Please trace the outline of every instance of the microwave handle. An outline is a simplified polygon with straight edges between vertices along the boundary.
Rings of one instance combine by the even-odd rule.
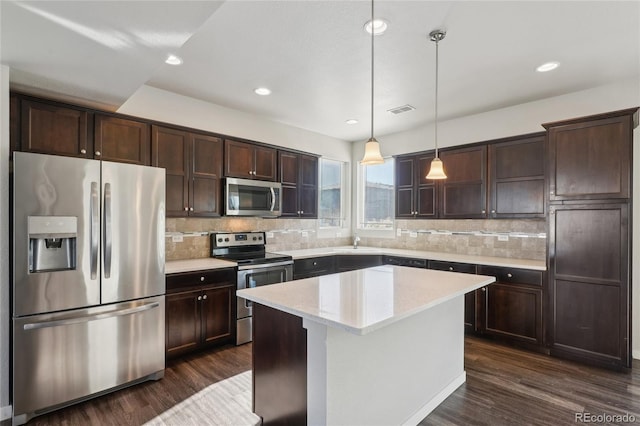
[[[271,200],[271,206],[270,211],[274,211],[276,201],[276,197],[274,188],[272,186],[270,189],[272,199]]]

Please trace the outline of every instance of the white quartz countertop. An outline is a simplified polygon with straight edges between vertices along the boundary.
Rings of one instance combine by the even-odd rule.
[[[198,259],[181,260],[169,261],[165,262],[165,273],[167,274],[187,272],[226,268],[232,268],[238,265],[237,263],[232,261],[222,260],[214,258],[202,258]]]
[[[349,254],[358,255],[375,254],[399,256],[449,262],[457,262],[481,265],[506,267],[545,271],[547,262],[534,260],[483,256],[466,255],[447,253],[403,249],[383,248],[361,246],[354,250],[352,246],[344,246],[338,247],[319,248],[285,251],[278,251],[278,253],[292,256],[294,260],[322,256]]]
[[[238,296],[291,314],[309,320],[345,330],[358,335],[363,335],[385,326],[482,287],[495,281],[494,277],[415,268],[386,265],[264,286],[236,291]]]

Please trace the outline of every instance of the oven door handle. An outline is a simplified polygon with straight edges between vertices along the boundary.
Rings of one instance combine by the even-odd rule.
[[[288,261],[277,262],[261,264],[258,264],[238,266],[238,271],[254,270],[270,268],[284,266],[288,266],[293,265],[293,261],[292,260],[288,260]]]

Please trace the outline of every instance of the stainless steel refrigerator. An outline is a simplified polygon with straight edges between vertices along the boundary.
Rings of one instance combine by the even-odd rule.
[[[34,416],[128,384],[163,377],[165,358],[164,292],[165,169],[93,160],[17,152],[14,156],[13,191],[13,394],[14,424],[24,423]]]

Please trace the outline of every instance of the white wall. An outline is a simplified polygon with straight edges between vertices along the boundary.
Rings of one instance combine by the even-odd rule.
[[[118,112],[135,116],[189,127],[309,152],[319,154],[335,160],[350,161],[351,155],[351,145],[340,140],[299,128],[294,127],[272,121],[258,115],[242,112],[148,86],[143,86],[119,108]]]
[[[9,353],[10,344],[9,340],[10,312],[9,288],[10,284],[9,267],[10,241],[8,221],[9,209],[9,86],[9,68],[0,64],[0,408],[0,421],[10,418],[11,412],[9,405],[10,396],[9,383]]]
[[[446,121],[439,123],[439,147],[446,147],[536,132],[545,130],[540,124],[640,106],[640,78],[635,78],[608,85],[506,108]],[[387,156],[424,150],[434,149],[433,126],[432,124],[402,132],[383,136],[377,135],[383,156]],[[632,343],[634,358],[640,359],[640,208],[633,209],[633,220],[634,224],[632,258],[633,263],[632,290],[633,311],[632,326]],[[636,205],[640,204],[640,127],[634,130],[634,197]],[[353,143],[352,155],[354,160],[352,181],[357,182],[358,160],[362,157],[364,150],[364,140]],[[354,187],[352,201],[353,223],[356,223],[358,188]]]

